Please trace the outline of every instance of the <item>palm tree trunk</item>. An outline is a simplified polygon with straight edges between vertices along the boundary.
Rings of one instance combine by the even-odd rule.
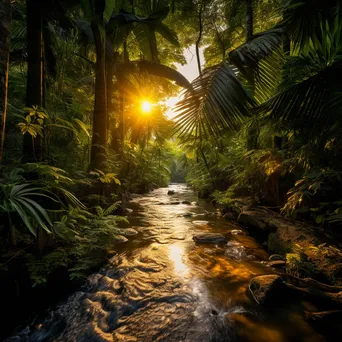
[[[199,46],[202,38],[203,26],[202,15],[204,7],[204,0],[202,0],[200,4],[199,13],[198,12],[199,26],[199,32],[198,37],[196,41],[195,48],[196,46],[196,55],[198,68],[199,74],[200,76],[202,73],[201,66],[200,55]]]
[[[8,84],[8,71],[9,65],[10,43],[10,36],[11,14],[11,0],[0,0],[0,132],[1,136],[0,145],[0,163],[3,155],[4,144],[5,138],[6,116],[7,106]]]
[[[107,123],[108,119],[107,114],[107,104],[106,81],[105,47],[98,24],[92,22],[92,30],[94,35],[96,50],[95,80],[95,99],[93,121],[93,129],[91,153],[90,169],[103,169],[105,163],[107,158],[106,155],[107,133]]]
[[[250,42],[253,38],[254,17],[253,12],[253,0],[245,0],[246,2],[246,43]],[[248,128],[247,133],[247,149],[250,150],[257,149],[259,132],[258,128],[254,126]],[[250,87],[252,92],[254,93],[255,84],[254,83],[254,76],[252,75],[250,79],[251,79],[250,83],[251,81]],[[254,74],[254,70],[250,70],[250,72]]]
[[[26,107],[38,106],[41,107],[43,104],[43,38],[42,11],[42,0],[26,0],[27,8],[27,52],[28,56],[27,71]],[[42,139],[39,135],[34,140],[31,135],[25,133],[23,146],[24,160],[27,161],[41,161],[43,158]]]
[[[125,78],[120,76],[118,73],[119,93],[119,128],[118,127],[119,135],[119,145],[121,149],[121,153],[124,145],[125,135],[125,106],[126,98],[125,93],[126,89],[125,82]],[[124,53],[124,63],[127,64],[129,63],[129,57],[127,47],[127,40],[125,39],[123,43]]]
[[[246,2],[246,41],[249,42],[253,37],[253,31],[254,21],[253,10],[252,1],[254,0],[245,0]]]
[[[108,116],[107,114],[108,119],[107,126],[109,132],[111,132],[112,126],[112,121],[115,126],[115,120],[112,120],[113,112],[113,105],[112,101],[113,95],[113,86],[114,66],[114,59],[109,56],[107,53],[105,62],[106,64],[106,82],[107,102],[107,110]]]

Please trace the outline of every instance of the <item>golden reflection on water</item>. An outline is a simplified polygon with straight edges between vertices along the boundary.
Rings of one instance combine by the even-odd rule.
[[[184,247],[178,244],[168,245],[169,251],[169,256],[171,261],[173,261],[175,270],[178,275],[182,277],[188,276],[189,272],[189,267],[183,262],[184,252]]]

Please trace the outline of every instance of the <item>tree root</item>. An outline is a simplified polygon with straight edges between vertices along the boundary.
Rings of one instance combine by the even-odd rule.
[[[341,292],[333,293],[325,291],[319,290],[317,288],[311,287],[307,287],[305,288],[296,286],[285,282],[284,284],[290,289],[296,292],[301,293],[310,297],[314,299],[318,299],[322,300],[322,299],[333,304],[342,305],[342,290]]]
[[[305,315],[308,320],[314,320],[328,318],[337,318],[341,317],[342,319],[342,310],[332,310],[328,311],[316,312],[312,312],[304,311]]]
[[[298,278],[285,273],[278,273],[278,274],[282,279],[288,283],[289,283],[301,288],[307,288],[307,287],[318,290],[331,293],[337,293],[342,292],[342,286],[334,286],[325,284],[311,278]]]

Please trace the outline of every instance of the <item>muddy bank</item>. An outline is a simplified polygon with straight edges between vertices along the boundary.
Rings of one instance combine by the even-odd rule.
[[[278,254],[284,257],[286,261],[286,272],[297,277],[311,277],[327,283],[341,285],[342,283],[342,256],[341,245],[327,234],[322,229],[288,218],[268,209],[261,207],[253,207],[248,198],[233,200],[225,216],[229,219],[236,219],[238,223],[247,228],[250,233],[263,241],[265,247],[270,254]]]

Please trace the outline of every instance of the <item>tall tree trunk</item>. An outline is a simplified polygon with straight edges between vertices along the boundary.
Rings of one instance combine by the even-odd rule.
[[[196,41],[195,48],[196,46],[196,54],[198,69],[199,75],[203,74],[202,73],[201,66],[200,55],[199,46],[202,38],[203,26],[202,15],[204,7],[204,1],[206,0],[201,0],[198,16],[199,22],[199,30],[198,37]]]
[[[99,25],[95,23],[92,23],[92,30],[94,35],[96,50],[95,80],[95,99],[93,119],[93,129],[91,153],[90,169],[103,169],[105,163],[107,158],[106,155],[107,133],[107,104],[106,81],[105,45],[104,44],[104,40],[101,36]]]
[[[111,141],[110,144],[111,149],[116,153],[120,152],[119,151],[119,145],[120,143],[118,133],[117,122],[117,118],[114,112],[113,100],[114,88],[113,78],[115,71],[115,67],[118,57],[117,53],[114,53],[114,56],[106,56],[106,77],[107,97],[107,101],[108,123],[108,132],[110,132]]]
[[[254,17],[253,16],[253,8],[252,4],[253,0],[245,0],[246,2],[246,41],[248,42],[252,40],[253,36]]]
[[[43,104],[43,38],[42,11],[42,0],[26,0],[27,8],[27,52],[28,56],[27,71],[26,107],[38,106],[41,107]],[[25,161],[41,161],[43,158],[42,139],[39,135],[34,140],[31,135],[25,133],[24,138],[23,152]]]
[[[245,0],[246,2],[246,43],[250,42],[253,38],[254,17],[253,12],[253,0]],[[254,124],[253,126],[248,128],[247,133],[247,149],[250,150],[257,149],[258,142],[259,130]],[[249,70],[252,74],[250,78],[250,87],[253,94],[254,94],[255,85],[254,82],[254,70]]]
[[[119,135],[119,145],[121,150],[121,152],[124,145],[125,135],[125,101],[126,103],[125,94],[126,89],[125,82],[125,78],[118,74],[119,92],[119,129],[118,127]],[[127,48],[127,42],[125,38],[123,45],[124,51],[123,50],[124,56],[124,62],[125,64],[129,63],[129,56]]]
[[[11,14],[11,0],[0,0],[0,133],[1,137],[0,146],[0,163],[3,155],[4,144],[5,138],[6,116],[7,106],[8,84],[8,71],[9,65],[10,43],[10,36]]]

